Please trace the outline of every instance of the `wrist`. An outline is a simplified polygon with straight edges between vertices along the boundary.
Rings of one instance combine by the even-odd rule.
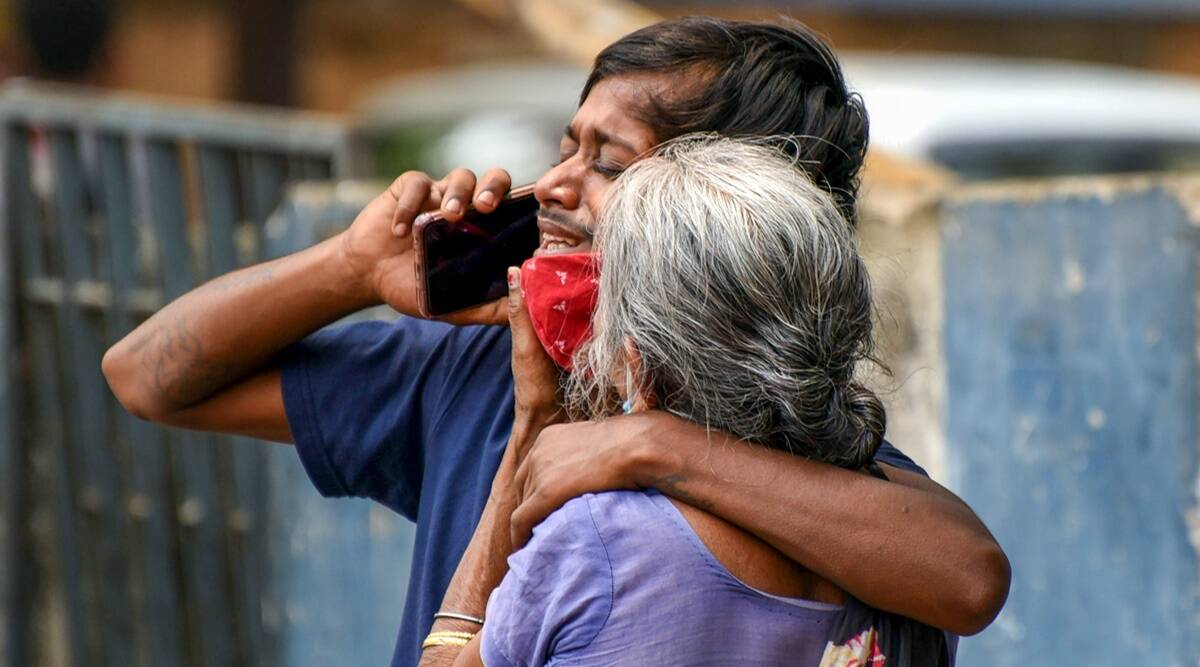
[[[515,482],[514,476],[515,470],[505,470],[503,465],[501,469],[493,480],[485,510],[503,516],[508,516],[520,505],[521,493]]]
[[[507,465],[511,465],[513,474],[520,465],[537,440],[540,434],[549,426],[561,421],[561,412],[556,409],[552,411],[547,409],[525,409],[518,406],[514,411],[514,419],[509,441],[502,463],[502,469]]]
[[[333,284],[344,292],[344,296],[360,309],[371,307],[383,303],[383,299],[377,287],[371,263],[365,259],[358,257],[349,247],[350,233],[348,229],[318,246],[326,252],[328,265],[334,269]]]
[[[621,457],[619,464],[623,469],[625,478],[632,480],[637,486],[645,488],[655,487],[658,481],[683,469],[686,459],[676,447],[664,443],[678,441],[671,432],[678,427],[678,420],[668,414],[656,411],[648,411],[617,419],[624,423],[625,431],[621,438]]]
[[[523,405],[519,403],[514,407],[514,420],[513,433],[531,434],[534,438],[543,428],[563,421],[563,410],[556,404],[548,405],[544,403],[530,406]]]

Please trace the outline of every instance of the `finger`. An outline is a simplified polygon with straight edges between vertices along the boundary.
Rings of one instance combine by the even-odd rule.
[[[518,500],[523,500],[525,495],[526,484],[528,480],[529,457],[527,453],[523,460],[518,464],[518,468],[513,477],[513,486],[519,493]]]
[[[514,549],[524,546],[530,538],[534,528],[544,520],[551,513],[560,508],[570,498],[560,501],[555,500],[555,494],[546,494],[541,488],[524,498],[511,516],[510,526],[510,535]]]
[[[530,523],[527,518],[531,513],[527,508],[528,500],[524,500],[511,515],[510,522],[510,537],[513,550],[521,548],[527,543],[531,536],[533,524]]]
[[[388,189],[396,201],[392,219],[392,231],[395,236],[403,237],[409,234],[413,220],[421,213],[436,208],[440,202],[440,190],[428,175],[421,172],[409,171],[397,178]]]
[[[534,331],[525,301],[521,281],[521,269],[511,266],[508,270],[508,284],[509,290],[507,311],[512,341],[514,357],[521,357],[531,355],[538,357],[544,353]]]
[[[513,477],[514,488],[519,490],[519,497],[522,501],[534,494],[536,474],[534,468],[541,436],[539,435],[529,450],[517,463],[517,470]]]
[[[454,221],[460,220],[470,203],[475,190],[476,178],[472,171],[462,168],[451,171],[441,182],[443,189],[443,195],[440,205],[441,213],[447,220]]]
[[[507,268],[508,301],[507,314],[510,326],[523,326],[528,320],[528,315],[521,288],[521,270],[517,267],[511,267]]]
[[[476,184],[473,200],[474,208],[483,213],[489,213],[495,210],[504,195],[511,189],[512,181],[511,177],[506,170],[497,168],[486,171]]]

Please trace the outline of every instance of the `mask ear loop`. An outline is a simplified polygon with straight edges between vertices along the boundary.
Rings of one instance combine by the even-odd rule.
[[[627,363],[626,366],[625,372],[626,378],[625,382],[626,386],[626,399],[622,405],[622,412],[627,415],[633,413],[633,385],[631,369]]]

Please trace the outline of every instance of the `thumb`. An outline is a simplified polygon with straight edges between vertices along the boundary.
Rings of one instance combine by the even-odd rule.
[[[510,539],[511,547],[515,550],[525,546],[531,537],[532,531],[532,524],[528,518],[531,514],[526,508],[528,501],[522,501],[521,505],[512,513],[510,521]]]
[[[516,267],[509,267],[507,276],[508,280],[508,318],[514,341],[526,341],[532,332],[532,324],[524,298],[521,282],[521,270]]]

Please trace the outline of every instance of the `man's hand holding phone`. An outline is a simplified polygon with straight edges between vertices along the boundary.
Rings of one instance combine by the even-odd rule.
[[[511,188],[511,177],[503,169],[491,169],[480,178],[468,169],[456,169],[438,182],[422,172],[406,172],[366,206],[342,235],[340,256],[373,302],[386,304],[406,315],[421,316],[412,234],[413,221],[422,213],[438,210],[447,221],[459,221],[470,206],[482,213],[493,212]],[[502,299],[439,319],[459,324],[502,324],[507,322],[507,306]]]

